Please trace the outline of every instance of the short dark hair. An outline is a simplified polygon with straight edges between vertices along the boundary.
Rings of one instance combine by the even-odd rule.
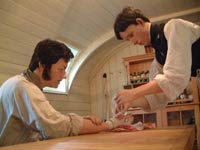
[[[118,15],[116,18],[114,25],[114,30],[116,38],[120,40],[122,39],[119,33],[122,32],[124,32],[129,25],[133,24],[137,25],[136,19],[139,18],[140,18],[145,22],[150,22],[150,21],[147,17],[142,14],[141,10],[137,9],[135,9],[132,7],[129,6],[124,8],[123,9]]]
[[[45,39],[45,40],[40,41],[36,46],[33,54],[29,65],[29,69],[33,72],[35,69],[39,67],[39,63],[42,65],[44,65],[44,70],[42,76],[45,80],[50,80],[50,71],[52,64],[54,64],[61,58],[62,58],[67,62],[69,62],[71,58],[75,57],[74,56],[70,49],[64,44],[60,42],[53,40],[49,39]]]

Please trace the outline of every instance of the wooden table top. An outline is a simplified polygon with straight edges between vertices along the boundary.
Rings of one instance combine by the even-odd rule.
[[[43,141],[23,144],[14,145],[5,147],[0,147],[0,150],[67,150],[65,149],[74,150],[124,150],[122,149],[129,150],[168,150],[192,150],[194,141],[195,133],[194,126],[186,126],[188,127],[166,128],[146,130],[133,132],[104,132],[96,134],[83,135],[70,137],[61,138]]]

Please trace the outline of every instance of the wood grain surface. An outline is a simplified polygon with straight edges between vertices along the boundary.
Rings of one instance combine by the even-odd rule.
[[[187,127],[169,128],[155,129],[147,130],[132,132],[104,132],[96,134],[84,135],[49,140],[43,141],[24,144],[15,145],[4,147],[0,147],[0,150],[57,150],[67,150],[65,149],[72,150],[124,150],[122,149],[131,150],[170,150],[188,150],[193,149],[194,137],[195,136],[194,131],[194,126],[185,126]]]

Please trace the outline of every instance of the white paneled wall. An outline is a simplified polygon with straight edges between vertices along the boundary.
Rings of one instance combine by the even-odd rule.
[[[112,99],[118,90],[123,89],[123,85],[127,85],[127,76],[126,69],[123,63],[123,57],[126,57],[145,53],[144,47],[142,46],[127,45],[119,47],[115,49],[113,54],[108,60],[104,62],[92,78],[91,77],[90,83],[90,87],[91,107],[91,114],[99,117],[103,119],[107,119],[107,118],[112,116],[112,108],[113,106]],[[103,77],[104,72],[105,73],[107,74],[107,79],[103,78]]]
[[[60,37],[59,33],[62,31],[61,28],[62,23],[65,16],[58,11],[54,11],[44,4],[43,1],[21,0],[1,0],[0,3],[0,85],[6,80],[10,77],[19,74],[28,67],[33,51],[37,43],[41,40],[48,38],[56,39],[56,37]],[[72,88],[69,95],[62,95],[45,93],[48,99],[55,109],[63,113],[67,113],[72,112],[77,113],[81,115],[87,115],[90,113],[89,86],[88,82],[84,79],[78,78],[73,84]],[[49,2],[48,5],[52,5]]]
[[[143,0],[59,0],[0,0],[0,85],[7,79],[12,76],[20,73],[27,68],[35,46],[39,41],[45,38],[59,39],[80,49],[82,53],[100,37],[109,33],[113,28],[113,23],[116,16],[124,6],[133,5],[143,10],[148,16],[154,20],[161,21],[169,18],[170,17],[176,17],[184,15],[190,15],[194,14],[194,20],[199,21],[199,6],[200,2],[197,0],[179,0],[174,3],[170,0],[165,1],[161,0],[157,0],[148,5],[149,1]],[[109,105],[110,108],[112,96],[127,83],[127,74],[122,61],[122,57],[144,53],[143,47],[131,45],[126,45],[116,46],[114,50],[110,51],[112,41],[102,44],[102,49],[108,49],[103,51],[95,51],[99,56],[97,60],[91,57],[85,68],[78,71],[68,95],[45,94],[52,105],[59,111],[64,113],[73,112],[83,115],[87,115],[91,113],[102,118],[106,119],[107,113],[111,114],[111,110],[105,111]],[[107,73],[107,78],[103,79],[103,73]],[[161,6],[156,8],[155,12],[151,10],[156,6]],[[91,66],[95,66],[91,70]]]

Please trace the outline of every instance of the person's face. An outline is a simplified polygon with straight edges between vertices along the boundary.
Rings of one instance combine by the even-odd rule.
[[[67,75],[66,74],[65,69],[67,68],[67,64],[69,64],[62,58],[60,59],[54,64],[52,64],[50,71],[50,77],[51,79],[47,81],[46,82],[46,86],[57,88],[59,84],[62,79],[66,78]]]
[[[144,22],[140,22],[140,20],[137,25],[132,24],[128,26],[124,32],[120,32],[120,35],[123,40],[126,40],[136,45],[136,44],[140,45],[144,45],[145,46],[149,45],[150,41],[149,37],[149,33],[146,27]]]

